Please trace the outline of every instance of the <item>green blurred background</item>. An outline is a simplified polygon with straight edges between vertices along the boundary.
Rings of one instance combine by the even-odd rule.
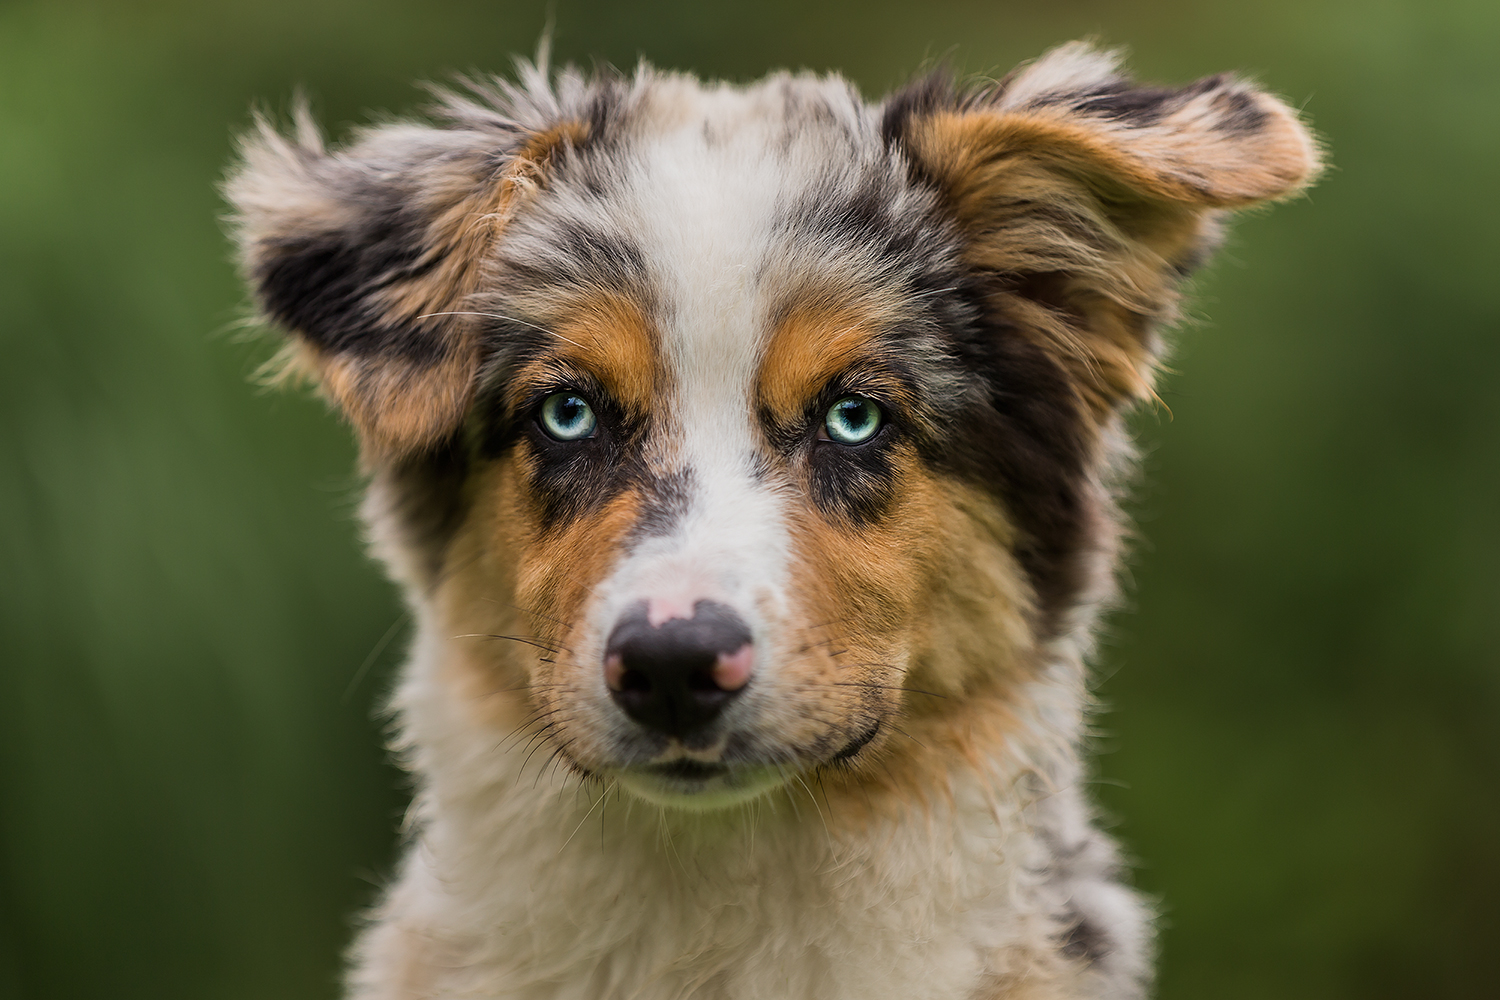
[[[1491,0],[1333,0],[1197,3],[1168,0],[701,4],[556,0],[556,49],[561,59],[656,63],[744,81],[776,66],[840,69],[877,96],[934,57],[976,72],[1000,72],[1058,42],[1090,33],[1131,47],[1141,76],[1179,82],[1228,68],[1250,71],[1304,109],[1330,142],[1335,168],[1309,198],[1242,221],[1220,262],[1200,280],[1160,412],[1140,416],[1147,468],[1134,506],[1144,538],[1131,562],[1130,609],[1114,619],[1101,661],[1100,793],[1164,914],[1162,998],[1493,998],[1500,923],[1500,234],[1500,5]],[[299,85],[334,129],[422,102],[410,83],[468,69],[506,70],[510,53],[531,51],[547,19],[541,3],[238,0],[220,3],[57,0],[0,3],[0,996],[34,998],[331,998],[352,918],[389,869],[404,786],[382,757],[376,709],[405,641],[396,595],[359,551],[352,450],[345,431],[310,397],[257,393],[247,378],[268,350],[237,335],[244,302],[222,234],[215,185],[252,102],[284,109]]]

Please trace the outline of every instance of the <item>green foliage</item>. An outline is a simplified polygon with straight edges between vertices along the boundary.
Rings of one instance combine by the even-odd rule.
[[[1222,262],[1199,282],[1195,306],[1163,396],[1170,409],[1141,415],[1147,467],[1134,505],[1141,524],[1130,611],[1117,617],[1102,659],[1101,792],[1139,865],[1138,882],[1165,900],[1161,996],[1327,1000],[1491,996],[1490,956],[1500,933],[1500,533],[1500,262],[1496,255],[1500,7],[1489,0],[1282,0],[1236,5],[1156,1],[718,4],[561,0],[555,48],[562,59],[657,63],[745,80],[774,65],[842,69],[877,94],[935,56],[991,73],[1067,38],[1093,33],[1133,46],[1139,74],[1173,81],[1243,67],[1304,107],[1331,144],[1335,169],[1309,198],[1242,222]],[[221,233],[215,184],[252,102],[283,108],[298,84],[335,128],[422,101],[408,82],[474,68],[502,70],[541,35],[542,4],[309,0],[219,4],[13,0],[0,7],[0,834],[0,995],[33,998],[329,998],[350,919],[389,867],[403,784],[381,755],[377,707],[403,643],[398,598],[358,551],[352,449],[337,422],[305,396],[259,394],[246,380],[267,350],[238,336],[244,301]]]

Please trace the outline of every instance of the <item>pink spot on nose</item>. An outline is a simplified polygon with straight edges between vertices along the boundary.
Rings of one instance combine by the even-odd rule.
[[[617,692],[623,690],[623,677],[625,670],[622,657],[619,653],[613,653],[605,658],[605,678],[608,689]]]
[[[752,645],[748,643],[732,653],[719,653],[712,674],[713,681],[722,691],[737,691],[747,684],[752,672],[754,655]]]
[[[648,601],[647,618],[651,628],[659,628],[668,621],[674,619],[694,619],[696,612],[696,601],[690,598],[678,597],[655,597]]]

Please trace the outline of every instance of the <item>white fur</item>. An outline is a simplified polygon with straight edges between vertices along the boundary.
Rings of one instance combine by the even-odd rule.
[[[608,788],[600,790],[495,745],[494,732],[476,724],[441,679],[445,643],[425,629],[398,701],[416,769],[428,777],[414,813],[421,831],[398,883],[359,949],[353,996],[366,1000],[420,997],[596,1000],[603,997],[861,1000],[911,1000],[1006,995],[1031,983],[1041,996],[1134,997],[1143,963],[1090,974],[1058,966],[1051,915],[1068,902],[1136,935],[1124,950],[1139,956],[1145,934],[1138,903],[1127,889],[1084,876],[1067,885],[1047,877],[1058,836],[1092,844],[1067,740],[1079,723],[1078,662],[1060,659],[1053,675],[1033,685],[1028,748],[982,773],[954,767],[951,806],[917,807],[856,836],[838,836],[818,794],[798,784],[740,809],[707,815],[657,809]]]

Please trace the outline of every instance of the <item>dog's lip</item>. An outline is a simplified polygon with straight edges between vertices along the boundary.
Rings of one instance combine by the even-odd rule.
[[[820,759],[814,755],[758,759],[753,755],[732,754],[727,760],[725,755],[706,760],[701,756],[685,754],[649,763],[641,762],[626,766],[626,770],[658,779],[685,784],[706,783],[721,779],[731,779],[747,770],[784,766],[800,757],[804,762],[801,766],[818,766],[822,764],[841,764],[856,756],[879,735],[883,727],[881,719],[875,719],[831,756]]]
[[[696,811],[710,811],[743,803],[770,792],[789,780],[785,766],[768,763],[755,763],[737,759],[727,762],[720,760],[705,761],[688,757],[626,767],[615,772],[617,781],[629,792],[657,805]]]
[[[667,762],[649,765],[639,769],[655,776],[681,781],[707,781],[727,776],[732,769],[726,764],[718,762],[708,762],[687,758],[681,758]]]
[[[876,719],[868,728],[859,734],[831,758],[831,762],[838,762],[847,760],[853,757],[877,736],[881,728],[881,720]]]

